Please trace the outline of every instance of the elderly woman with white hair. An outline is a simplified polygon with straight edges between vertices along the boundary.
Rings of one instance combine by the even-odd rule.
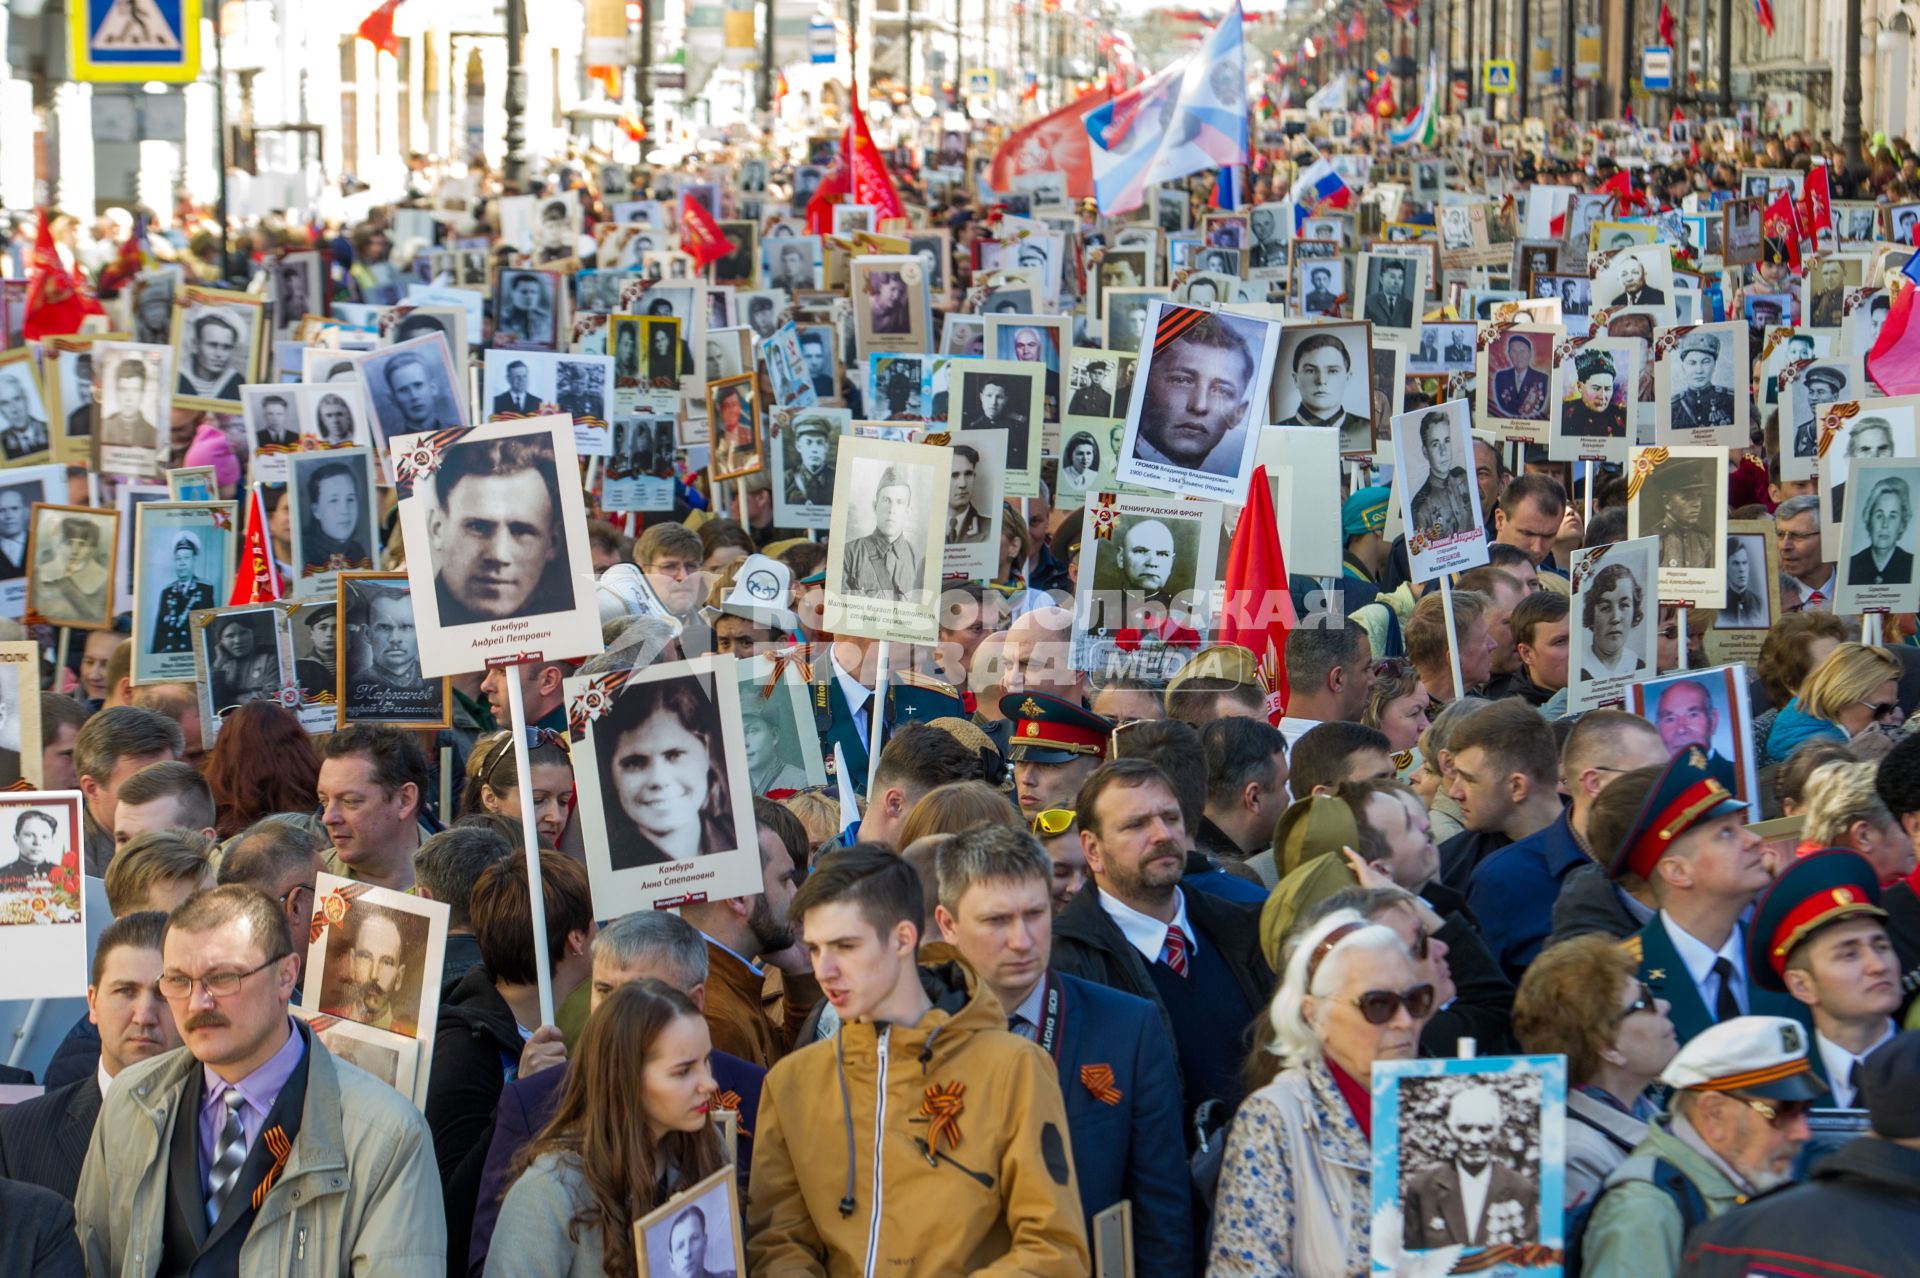
[[[1400,934],[1350,911],[1336,911],[1310,928],[1289,954],[1284,979],[1268,1010],[1269,1041],[1256,1047],[1246,1069],[1250,1094],[1232,1123],[1216,1200],[1209,1278],[1332,1278],[1369,1273],[1371,1078],[1375,1062],[1415,1057],[1420,1025],[1434,1008],[1435,990],[1425,984]]]

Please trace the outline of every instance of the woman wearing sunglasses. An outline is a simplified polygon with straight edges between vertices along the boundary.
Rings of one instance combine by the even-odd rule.
[[[1565,1202],[1569,1211],[1595,1195],[1607,1176],[1645,1137],[1649,1121],[1660,1111],[1646,1093],[1679,1048],[1666,1000],[1656,999],[1638,977],[1636,960],[1610,936],[1587,935],[1545,949],[1525,971],[1514,1004],[1514,1027],[1523,1052],[1566,1055],[1568,1063]]]
[[[1767,743],[1768,753],[1782,759],[1804,741],[1825,737],[1852,742],[1859,758],[1878,758],[1891,748],[1894,738],[1890,735],[1906,719],[1897,701],[1900,663],[1882,648],[1849,642],[1838,645],[1807,677],[1798,694],[1776,718]]]
[[[1217,1199],[1209,1278],[1285,1278],[1364,1273],[1370,1268],[1370,1079],[1375,1061],[1413,1058],[1421,1022],[1434,1010],[1435,990],[1423,981],[1402,939],[1388,927],[1368,924],[1356,913],[1338,910],[1308,929],[1289,954],[1283,982],[1268,1011],[1266,1041],[1255,1048],[1245,1071],[1250,1093],[1231,1126]]]

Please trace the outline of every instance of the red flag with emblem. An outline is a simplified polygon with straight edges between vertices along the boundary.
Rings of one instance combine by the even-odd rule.
[[[1265,466],[1259,466],[1253,473],[1245,502],[1230,545],[1219,641],[1244,647],[1254,655],[1271,723],[1278,726],[1290,698],[1285,656],[1287,637],[1296,619]]]
[[[31,277],[25,304],[24,336],[29,339],[77,333],[84,318],[92,314],[105,314],[99,303],[81,289],[59,255],[51,234],[49,214],[42,208],[38,214],[38,230],[30,267]]]
[[[1634,189],[1631,170],[1622,169],[1597,188],[1598,192],[1615,196],[1616,216],[1628,216],[1635,206],[1647,203],[1645,195]]]
[[[1784,188],[1763,211],[1763,234],[1765,238],[1782,242],[1787,261],[1796,272],[1800,270],[1801,264],[1800,242],[1801,234],[1790,188]]]
[[[699,268],[704,269],[735,250],[735,244],[722,231],[705,206],[692,198],[691,194],[683,194],[681,206],[681,248],[694,258]]]
[[[1803,219],[1803,230],[1807,237],[1817,240],[1821,233],[1832,229],[1830,180],[1827,165],[1815,165],[1809,170],[1803,185],[1804,214]]]
[[[260,488],[258,484],[251,486],[247,503],[246,535],[229,598],[229,606],[256,604],[274,601],[281,597],[277,570],[267,532],[267,523]]]

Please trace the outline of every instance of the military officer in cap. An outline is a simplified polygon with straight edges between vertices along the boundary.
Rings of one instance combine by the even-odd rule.
[[[1807,1113],[1826,1091],[1809,1065],[1807,1032],[1799,1022],[1778,1016],[1742,1016],[1708,1029],[1683,1044],[1659,1078],[1674,1091],[1667,1111],[1651,1123],[1643,1140],[1609,1176],[1594,1203],[1582,1240],[1584,1278],[1672,1278],[1679,1270],[1690,1230],[1735,1208],[1750,1197],[1790,1182],[1794,1162],[1809,1137]]]
[[[1789,994],[1810,1009],[1813,1025],[1812,1068],[1830,1087],[1835,1108],[1855,1107],[1858,1075],[1867,1057],[1896,1034],[1893,1015],[1900,1003],[1901,964],[1891,945],[1876,872],[1863,855],[1849,849],[1827,849],[1804,856],[1790,864],[1757,906],[1748,940],[1748,969],[1758,987]]]
[[[1844,370],[1828,366],[1808,368],[1801,379],[1806,390],[1799,400],[1808,410],[1804,420],[1796,421],[1793,444],[1793,456],[1813,459],[1818,456],[1819,410],[1821,406],[1841,400],[1846,396],[1848,379]]]
[[[1056,696],[1036,691],[1003,695],[998,705],[1003,716],[1014,725],[1008,748],[1021,812],[1030,824],[1042,810],[1072,809],[1081,784],[1102,761],[1114,727],[1109,720]]]
[[[792,428],[794,446],[800,465],[786,474],[786,501],[791,505],[831,506],[834,475],[828,464],[831,447],[829,440],[830,423],[822,416],[807,414],[798,418]]]
[[[1681,389],[1672,397],[1671,422],[1674,429],[1680,429],[1729,426],[1736,420],[1734,398],[1731,390],[1718,387],[1713,381],[1720,355],[1720,341],[1717,336],[1696,330],[1681,341],[1677,353]]]
[[[1669,1001],[1671,1020],[1682,1043],[1715,1024],[1752,1012],[1809,1022],[1805,1007],[1777,991],[1753,988],[1748,976],[1743,919],[1754,900],[1772,884],[1760,839],[1747,830],[1747,806],[1713,773],[1706,750],[1691,745],[1677,753],[1655,777],[1650,769],[1623,775],[1614,783],[1645,791],[1634,820],[1608,864],[1611,877],[1625,886],[1645,882],[1658,909],[1652,918],[1626,944],[1639,952],[1639,976],[1653,995]]]
[[[1712,471],[1690,459],[1673,459],[1649,472],[1642,499],[1653,520],[1651,531],[1659,536],[1659,563],[1661,567],[1708,568],[1713,562],[1712,516],[1707,485]]]
[[[1446,411],[1435,409],[1421,416],[1418,428],[1421,449],[1429,469],[1428,477],[1414,495],[1411,506],[1414,523],[1418,531],[1435,538],[1444,538],[1460,534],[1475,526],[1470,485],[1473,480],[1453,456],[1454,436],[1450,416]]]
[[[185,653],[191,651],[190,616],[193,611],[215,608],[215,595],[211,583],[198,579],[195,572],[201,547],[191,532],[182,532],[176,540],[173,550],[174,579],[162,590],[152,635],[151,651],[155,653]]]
[[[1614,404],[1616,373],[1612,358],[1602,351],[1582,350],[1575,358],[1577,399],[1563,409],[1562,434],[1569,437],[1593,437],[1624,438],[1626,434],[1626,403]]]

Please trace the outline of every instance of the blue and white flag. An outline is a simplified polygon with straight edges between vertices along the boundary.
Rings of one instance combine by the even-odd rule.
[[[1141,206],[1147,188],[1205,170],[1246,163],[1248,144],[1248,113],[1242,13],[1238,0],[1197,51],[1083,117],[1089,136],[1096,201],[1102,214],[1119,214]]]

